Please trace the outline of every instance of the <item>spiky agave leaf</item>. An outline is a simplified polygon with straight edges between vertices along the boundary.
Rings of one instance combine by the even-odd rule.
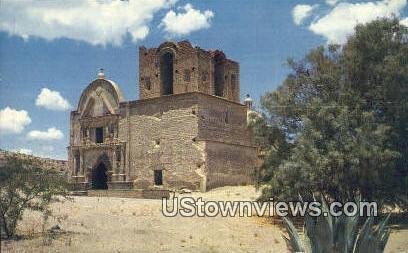
[[[373,224],[374,217],[370,216],[366,221],[361,229],[353,249],[353,253],[381,253],[383,252],[389,237],[390,232],[389,228],[385,228],[387,223],[390,215],[388,215],[382,222],[381,221],[375,230]]]
[[[283,236],[286,242],[294,252],[306,252],[311,253],[311,251],[305,251],[304,246],[303,248],[303,243],[297,230],[291,221],[285,217],[283,217],[283,220],[286,227],[289,238]]]
[[[313,217],[308,215],[305,216],[305,225],[306,235],[309,239],[311,247],[313,253],[319,253],[332,252],[334,247],[333,219],[333,218],[330,214],[328,206],[326,200],[322,195],[321,199],[322,199],[321,203],[322,207],[322,215],[317,217]]]
[[[388,214],[378,225],[374,231],[374,234],[376,238],[377,244],[382,253],[382,250],[383,252],[388,241],[390,233],[390,229],[386,227],[387,224],[391,214]]]
[[[374,222],[373,217],[369,217],[365,222],[359,232],[358,225],[359,217],[357,213],[355,216],[350,217],[343,215],[339,217],[331,216],[326,200],[322,196],[322,214],[326,213],[328,214],[317,217],[306,215],[304,219],[305,222],[304,229],[305,234],[303,242],[301,239],[298,232],[288,218],[284,218],[285,224],[288,230],[289,238],[284,237],[291,249],[296,252],[297,251],[315,253],[337,252],[340,253],[383,253],[391,231],[386,227],[390,214],[384,219],[374,228]],[[357,203],[360,200],[356,199]],[[313,197],[315,201],[317,200]]]
[[[359,218],[358,214],[354,215],[355,216],[350,216],[342,215],[338,217],[334,217],[334,228],[333,228],[335,235],[334,239],[336,252],[348,253],[352,252],[354,245],[358,235],[358,226]],[[359,203],[361,200],[361,195],[356,197],[356,203]]]

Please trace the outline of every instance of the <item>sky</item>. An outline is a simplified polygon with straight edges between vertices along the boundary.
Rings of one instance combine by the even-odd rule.
[[[401,18],[401,22],[408,26],[407,0],[380,0],[376,1],[340,0],[303,1],[276,0],[115,0],[0,0],[0,149],[59,159],[67,159],[66,148],[69,144],[69,112],[76,109],[80,94],[96,77],[98,69],[103,68],[107,78],[118,83],[126,100],[138,100],[138,46],[156,47],[166,40],[178,41],[187,39],[193,44],[205,49],[221,49],[228,57],[240,63],[241,98],[250,93],[258,105],[263,93],[276,89],[290,71],[285,63],[287,58],[301,59],[310,49],[331,43],[344,43],[356,24],[369,22],[379,17],[389,17],[393,15]]]

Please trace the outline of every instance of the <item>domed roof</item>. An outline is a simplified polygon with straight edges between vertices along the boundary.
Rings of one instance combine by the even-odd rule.
[[[82,93],[79,101],[77,110],[81,115],[87,107],[89,103],[97,97],[103,97],[103,100],[112,111],[119,109],[119,103],[123,102],[124,100],[122,93],[118,85],[114,81],[106,79],[103,73],[99,72],[98,74],[98,78],[91,82],[85,89]]]
[[[119,103],[124,102],[124,98],[118,84],[111,80],[106,79],[104,79],[112,85],[118,97],[119,101]]]

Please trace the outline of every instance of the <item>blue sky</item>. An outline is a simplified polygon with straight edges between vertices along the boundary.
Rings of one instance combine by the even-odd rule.
[[[166,40],[187,40],[203,48],[224,50],[228,57],[240,62],[241,80],[241,98],[248,92],[257,102],[263,93],[273,90],[281,83],[288,71],[284,61],[289,57],[301,58],[309,49],[332,42],[343,43],[355,24],[368,22],[378,17],[394,15],[400,16],[403,23],[408,25],[407,0],[357,1],[329,0],[325,1],[229,0],[224,1],[164,0],[85,0],[67,1],[1,0],[0,14],[0,148],[49,157],[65,159],[69,132],[69,111],[75,109],[82,90],[94,79],[99,68],[104,68],[106,76],[119,84],[126,100],[138,99],[138,46],[154,47]]]

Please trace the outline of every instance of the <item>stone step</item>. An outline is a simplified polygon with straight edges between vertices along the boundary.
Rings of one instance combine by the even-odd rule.
[[[86,193],[84,194],[78,194],[83,192],[82,191],[78,191],[73,194],[74,195],[83,195],[91,197],[108,197],[129,198],[133,198],[154,199],[169,198],[170,194],[170,191],[166,190],[89,190],[84,192]]]

